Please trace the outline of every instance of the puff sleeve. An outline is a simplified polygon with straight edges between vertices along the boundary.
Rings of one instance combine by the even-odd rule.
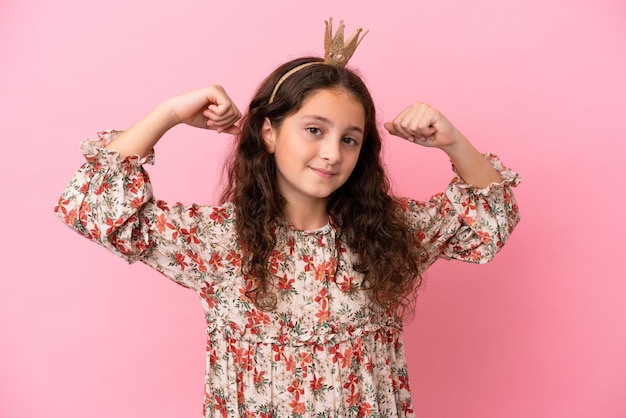
[[[223,207],[170,205],[154,198],[149,177],[142,164],[154,164],[154,153],[142,158],[138,156],[120,157],[117,151],[108,150],[103,147],[117,135],[117,131],[104,131],[99,133],[99,139],[86,141],[81,144],[81,149],[87,160],[72,177],[63,191],[54,210],[58,218],[68,226],[85,237],[105,247],[131,263],[141,260],[183,286],[198,289],[211,272],[206,258],[211,258],[213,241],[219,241],[220,226],[229,221],[230,215]]]
[[[512,190],[522,180],[517,173],[505,166],[497,156],[487,153],[485,156],[500,174],[503,180],[480,189],[466,183],[458,176],[452,180],[445,191],[435,195],[425,202],[404,198],[400,198],[400,205],[416,238],[427,253],[428,260],[425,269],[439,258],[452,259],[476,263],[485,263],[491,260],[501,249],[520,220],[520,212]]]

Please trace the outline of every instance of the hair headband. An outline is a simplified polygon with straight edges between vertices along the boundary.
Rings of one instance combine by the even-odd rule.
[[[344,41],[344,30],[345,26],[343,20],[340,21],[340,24],[334,37],[332,33],[332,17],[325,21],[326,28],[325,32],[324,47],[325,53],[323,62],[308,62],[295,67],[284,74],[278,81],[275,86],[269,99],[269,104],[273,103],[276,94],[279,88],[286,79],[294,73],[306,67],[316,64],[322,64],[331,65],[339,67],[345,67],[351,57],[362,40],[369,31],[366,31],[361,37],[362,28],[357,28],[354,34],[348,40],[346,44]]]

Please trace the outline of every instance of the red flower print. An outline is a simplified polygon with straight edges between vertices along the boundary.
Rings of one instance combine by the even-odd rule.
[[[345,389],[349,389],[353,392],[355,387],[358,385],[359,379],[353,374],[355,373],[350,373],[348,380],[344,383],[343,388]],[[345,368],[345,365],[343,365],[342,368]]]
[[[105,231],[105,235],[110,235],[114,229],[118,228],[120,226],[124,223],[124,219],[120,218],[116,220],[110,219],[112,218],[107,218],[105,221],[106,225],[110,227]]]
[[[210,282],[212,283],[207,282],[205,287],[201,291],[200,295],[206,302],[209,308],[211,308],[211,309],[215,307],[219,301],[215,294],[214,283]]]
[[[215,350],[212,350],[210,355],[209,358],[209,362],[210,366],[214,366],[216,365],[219,358]],[[209,342],[207,345],[208,349],[210,346]]]
[[[306,412],[305,405],[303,402],[299,402],[296,400],[294,400],[288,404],[290,405],[288,406],[292,407],[292,414],[303,414]]]
[[[255,385],[259,385],[264,383],[264,376],[266,372],[267,371],[261,370],[263,371],[259,371],[255,368],[254,367],[253,382]]]
[[[469,255],[470,260],[473,261],[478,261],[482,258],[482,254],[480,250],[473,250]]]
[[[280,361],[284,356],[284,346],[281,344],[275,344],[273,345],[272,346],[272,351],[274,351],[275,352],[274,357],[274,361]]]
[[[196,234],[197,233],[197,229],[195,228],[191,228],[188,230],[184,228],[180,230],[182,236],[183,235],[184,236],[188,244],[191,244],[192,242],[196,244],[200,244],[200,241]]]
[[[210,218],[219,224],[223,224],[224,220],[230,218],[230,214],[228,214],[225,208],[221,208],[215,207],[212,212],[210,216]]]
[[[187,254],[197,265],[198,270],[202,272],[206,272],[207,268],[203,261],[198,254],[188,249]]]
[[[191,205],[188,209],[188,216],[191,218],[198,216],[199,212],[199,207],[196,205]]]
[[[144,184],[145,182],[144,173],[141,171],[137,173],[137,174],[133,180],[133,183],[136,187],[141,188]]]
[[[322,282],[325,280],[327,271],[326,270],[326,265],[325,263],[321,263],[316,267],[314,267],[315,273],[315,280],[318,281]]]
[[[370,404],[366,402],[365,402],[360,405],[359,406],[358,413],[357,417],[366,417],[371,415],[372,413],[372,408]]]
[[[478,237],[483,243],[488,244],[490,241],[491,243],[491,237],[488,231],[482,231],[478,230],[480,231],[476,231],[476,233]]]
[[[167,219],[164,214],[161,214],[155,217],[155,225],[159,233],[162,234],[165,232],[166,228],[175,229],[175,226],[167,221]]]
[[[285,359],[285,368],[287,372],[290,372],[295,373],[296,369],[296,362],[294,359],[293,355],[290,354],[288,358],[286,356]]]
[[[87,202],[85,201],[81,203],[80,210],[83,213],[90,213],[92,212],[92,208],[90,204]]]
[[[343,358],[343,356],[341,352],[339,350],[339,346],[337,345],[333,345],[329,350],[329,354],[332,355],[333,363],[336,363]]]
[[[282,278],[279,278],[278,282],[278,286],[280,290],[288,292],[292,290],[295,279],[289,279],[285,273]]]
[[[103,180],[102,178],[102,183],[98,186],[94,192],[94,194],[98,196],[107,191],[111,188],[111,185],[106,181],[108,180],[107,176],[104,176]]]
[[[341,365],[342,368],[346,368],[351,366],[354,355],[353,351],[351,347],[348,347],[345,351],[343,357]],[[351,375],[352,379],[353,375]]]
[[[264,325],[268,325],[270,322],[270,317],[266,313],[253,309],[250,311],[246,312],[246,316],[248,320],[247,326],[263,324]]]
[[[215,252],[214,253],[213,252],[209,261],[209,265],[216,271],[220,268],[224,267],[223,263],[222,262],[222,258],[219,253]]]
[[[299,380],[293,380],[292,384],[289,386],[287,390],[295,396],[295,399],[299,399],[300,395],[304,394],[304,390],[300,385],[300,384]]]
[[[157,207],[161,210],[165,212],[169,212],[170,210],[170,209],[168,205],[165,201],[161,200],[159,200],[155,203],[157,203]]]
[[[471,211],[473,211],[477,208],[476,207],[468,198],[468,200],[461,202],[461,206],[465,208],[463,215],[468,215],[471,209]]]
[[[131,203],[131,205],[134,209],[138,209],[142,207],[144,200],[144,196],[139,197],[141,198],[134,198]]]
[[[418,229],[415,234],[415,236],[418,242],[424,242],[426,238],[426,235],[422,229]]]
[[[64,199],[61,197],[60,199],[59,197],[57,204],[54,208],[54,212],[56,212],[58,213],[59,211],[64,214],[68,213],[67,212],[64,206],[70,203],[70,200],[68,199]]]
[[[353,352],[357,362],[361,364],[364,358],[364,346],[362,338],[358,337],[355,343],[355,344]]]
[[[313,358],[311,354],[307,352],[301,352],[300,355],[300,359],[303,370],[306,366],[306,364],[312,364],[313,360]]]
[[[335,273],[336,273],[337,261],[334,257],[331,257],[325,264],[326,274],[329,279],[334,282],[336,280]]]
[[[92,239],[99,239],[100,237],[100,231],[97,224],[94,224],[92,229],[89,232]]]
[[[132,180],[127,186],[128,191],[129,191],[136,194],[143,185],[144,181],[142,176],[137,176],[132,179]]]
[[[278,270],[279,263],[284,262],[284,255],[280,252],[276,250],[273,250],[270,256],[269,261],[269,269],[272,274],[277,274]]]
[[[73,225],[77,219],[78,215],[78,214],[76,209],[71,209],[64,217],[64,222],[69,225]]]
[[[235,267],[241,267],[242,264],[241,257],[238,253],[232,251],[227,254],[226,259],[229,263]]]
[[[310,257],[306,255],[303,255],[303,260],[305,264],[304,267],[304,271],[307,272],[311,270],[312,267],[313,269],[313,257]]]
[[[292,256],[293,256],[295,248],[295,240],[291,237],[289,237],[286,242],[286,246],[289,250],[289,255]]]
[[[359,404],[360,404],[361,395],[360,392],[355,392],[346,398],[346,403],[350,406],[348,407],[353,407]]]
[[[327,293],[328,293],[326,288],[322,288],[318,295],[315,299],[315,302],[320,303],[321,301],[322,307],[326,307],[327,305],[328,297]]]
[[[177,253],[175,256],[175,262],[180,266],[181,270],[185,271],[184,270],[188,265],[188,264],[185,260],[185,256],[181,253]]]
[[[241,288],[240,286],[239,290],[240,298],[245,301],[249,302],[251,300],[250,299],[247,295],[247,293],[253,290],[258,284],[258,279],[254,277],[256,275],[252,274],[254,275],[245,275],[244,278],[245,288]]]
[[[136,228],[135,227],[132,231],[132,237],[134,241],[135,253],[143,253],[148,247],[148,243],[145,241],[136,239],[139,235],[140,231]]]
[[[330,312],[328,309],[328,302],[327,291],[324,287],[320,292],[320,293],[315,299],[316,302],[320,303],[321,306],[319,310],[315,315],[318,319],[318,323],[322,323],[327,321],[330,316]]]
[[[411,403],[409,402],[403,402],[401,407],[402,411],[408,414],[410,413],[414,413],[414,411]]]
[[[323,377],[319,377],[319,378],[314,375],[310,381],[310,387],[312,391],[320,391],[323,387]]]
[[[216,412],[220,412],[223,418],[227,418],[226,401],[223,397],[216,393],[215,397],[214,408]]]
[[[240,347],[236,347],[232,349],[233,355],[233,360],[235,364],[243,368],[247,368],[247,367],[250,363],[250,351]]]
[[[343,281],[339,283],[338,282],[340,289],[344,292],[349,292],[353,290],[354,290],[354,285],[353,280],[354,282],[354,277],[350,276],[350,277],[344,275],[343,277]]]

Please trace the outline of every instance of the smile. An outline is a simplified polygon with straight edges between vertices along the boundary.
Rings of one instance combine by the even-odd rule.
[[[326,170],[319,168],[310,167],[313,172],[314,172],[319,176],[323,178],[329,178],[336,174],[335,173],[331,171]]]

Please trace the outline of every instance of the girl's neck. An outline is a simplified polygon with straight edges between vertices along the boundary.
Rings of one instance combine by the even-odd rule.
[[[298,230],[315,230],[320,228],[327,224],[329,220],[329,216],[327,210],[327,201],[319,201],[313,202],[309,202],[309,204],[302,204],[294,205],[288,202],[284,209],[284,218]]]

